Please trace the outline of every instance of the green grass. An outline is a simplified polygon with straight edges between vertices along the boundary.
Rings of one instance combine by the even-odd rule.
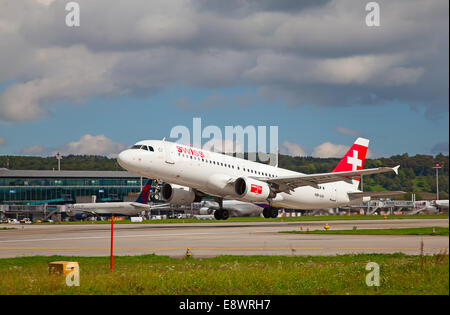
[[[42,256],[0,259],[0,294],[162,294],[166,295],[199,294],[250,295],[255,294],[269,295],[274,294],[443,294],[449,294],[449,260],[446,254],[431,256],[409,256],[402,254],[367,254],[324,257],[284,256],[222,256],[205,259],[197,259],[195,257],[179,259],[153,255],[114,257],[114,271],[111,275],[109,268],[109,257],[65,257],[61,256],[43,257]],[[59,260],[78,261],[80,266],[80,287],[66,287],[63,276],[48,275],[48,263]],[[364,268],[368,262],[377,262],[380,267],[380,287],[368,287],[365,283],[367,272]]]
[[[186,219],[177,219],[155,220],[145,220],[141,223],[132,223],[135,224],[150,223],[154,224],[163,223],[215,223],[238,222],[286,222],[309,221],[322,221],[345,220],[383,220],[385,216],[369,216],[363,215],[343,216],[331,215],[329,216],[312,216],[268,218],[270,219],[259,217],[233,217],[226,220],[208,220]],[[448,214],[441,214],[437,215],[388,215],[385,219],[447,219],[449,218]],[[72,221],[74,222],[33,223],[36,224],[110,224],[110,221]],[[131,220],[123,220],[117,221],[116,219],[115,224],[120,224],[131,223]]]
[[[357,234],[364,235],[444,235],[449,236],[449,228],[445,227],[435,227],[435,232],[432,231],[432,227],[423,227],[421,228],[405,228],[383,229],[365,229],[343,230],[323,230],[301,231],[280,231],[280,233],[306,234],[344,234],[353,235]]]

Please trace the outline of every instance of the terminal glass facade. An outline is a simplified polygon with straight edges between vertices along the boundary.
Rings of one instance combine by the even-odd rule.
[[[105,177],[101,176],[97,177],[58,177],[52,178],[44,176],[40,177],[22,177],[18,176],[10,177],[0,177],[0,204],[29,204],[52,203],[56,204],[75,203],[78,196],[96,196],[97,202],[102,201],[123,201],[123,197],[131,193],[140,193],[141,181],[139,177],[134,177],[124,178],[122,174],[120,177]]]

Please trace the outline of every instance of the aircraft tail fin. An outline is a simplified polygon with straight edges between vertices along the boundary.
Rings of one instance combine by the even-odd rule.
[[[136,200],[136,202],[140,203],[147,204],[149,200],[150,190],[152,187],[153,180],[151,179],[149,179],[146,184],[143,188],[140,194]]]
[[[369,144],[369,140],[361,137],[356,139],[356,140],[347,152],[334,169],[333,172],[353,171],[362,170],[364,166]],[[357,189],[359,185],[360,180],[361,179],[357,178],[352,181],[355,189]]]

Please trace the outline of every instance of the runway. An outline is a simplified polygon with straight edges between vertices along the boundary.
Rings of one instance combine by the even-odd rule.
[[[352,229],[355,225],[358,229],[369,228],[442,227],[449,227],[449,219],[402,219],[400,220],[363,220],[280,222],[229,222],[170,224],[114,224],[114,255],[134,255],[149,254],[168,255],[172,257],[183,257],[189,246],[194,257],[211,257],[219,255],[332,255],[358,253],[394,253],[399,252],[415,255],[420,254],[422,240],[424,254],[435,254],[449,249],[449,236],[337,235],[293,234],[277,233],[280,231],[306,229],[312,230],[322,229],[326,222],[334,229]],[[0,225],[0,258],[41,255],[88,256],[110,256],[110,224],[52,225],[7,225]],[[15,230],[1,230],[2,227],[15,227]]]

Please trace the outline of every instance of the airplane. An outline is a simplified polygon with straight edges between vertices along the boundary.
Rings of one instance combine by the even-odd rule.
[[[428,200],[424,200],[422,201],[416,201],[415,203],[419,208],[419,211],[413,211],[413,213],[418,213],[418,212],[426,210],[427,211],[431,211],[439,213],[441,211],[448,211],[449,207],[449,201],[447,200],[431,200],[433,201]],[[423,207],[421,209],[420,206],[421,206]]]
[[[148,180],[135,202],[116,202],[94,203],[80,203],[68,205],[67,212],[68,215],[80,219],[86,216],[93,215],[104,216],[117,215],[132,216],[137,215],[143,211],[150,210],[150,206],[148,203],[149,196],[152,185],[153,180]]]
[[[225,219],[229,217],[229,211],[223,207],[223,198],[258,204],[264,207],[263,214],[264,218],[277,217],[279,208],[284,208],[310,210],[328,208],[333,208],[370,201],[370,197],[384,196],[405,193],[400,191],[388,192],[363,192],[358,189],[361,176],[380,173],[391,172],[398,174],[399,165],[392,167],[381,167],[363,170],[364,163],[370,140],[363,138],[358,138],[350,148],[331,173],[305,174],[251,161],[175,143],[164,140],[146,140],[138,142],[118,155],[118,163],[125,169],[133,173],[149,178],[157,178],[166,182],[162,188],[162,196],[165,201],[174,204],[184,205],[199,201],[206,196],[212,196],[219,204],[219,208],[216,212],[218,217]]]
[[[435,200],[432,202],[435,207],[440,210],[447,210],[448,212],[449,206],[449,201],[448,199],[446,200]]]

